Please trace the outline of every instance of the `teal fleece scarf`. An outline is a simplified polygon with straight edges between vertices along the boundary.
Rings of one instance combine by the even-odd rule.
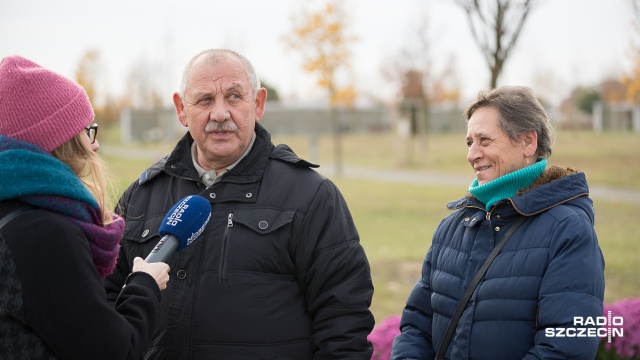
[[[119,248],[119,244],[124,228],[124,220],[113,213],[114,220],[112,224],[102,225],[102,213],[97,201],[73,171],[65,164],[50,154],[35,145],[8,137],[0,135],[0,201],[14,199],[64,216],[81,229],[87,238],[91,249],[94,265],[102,278],[110,274],[114,269]]]
[[[505,175],[486,183],[482,185],[478,185],[478,181],[476,178],[470,185],[468,191],[485,205],[488,213],[491,206],[499,201],[515,196],[519,190],[529,187],[542,173],[545,169],[547,164],[547,159],[542,159],[537,162],[529,166]]]

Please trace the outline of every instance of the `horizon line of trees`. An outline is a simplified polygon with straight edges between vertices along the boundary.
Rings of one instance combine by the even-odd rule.
[[[327,0],[320,10],[309,10],[309,4],[298,14],[293,14],[291,32],[282,39],[291,50],[300,53],[303,58],[302,69],[316,80],[319,88],[324,89],[330,108],[351,108],[359,96],[354,82],[351,64],[351,46],[359,40],[348,32],[350,21],[347,1]],[[389,101],[398,104],[417,104],[425,108],[435,105],[448,104],[458,105],[461,98],[460,82],[455,71],[455,57],[451,55],[446,68],[439,71],[434,69],[428,18],[425,14],[417,27],[411,30],[409,40],[399,51],[390,55],[380,70],[381,76],[397,88],[397,98]],[[510,57],[517,48],[519,36],[531,12],[539,5],[538,0],[455,0],[466,15],[470,32],[484,58],[490,76],[489,87],[493,88],[499,85],[500,76]],[[97,119],[107,125],[116,122],[123,108],[149,108],[169,106],[170,96],[160,95],[157,76],[158,69],[147,61],[141,60],[132,65],[125,80],[125,94],[119,97],[99,91],[96,85],[98,76],[101,72],[100,55],[96,50],[88,50],[79,60],[74,79],[86,90],[93,103]],[[598,84],[575,86],[559,104],[560,109],[572,106],[587,114],[591,113],[595,103],[599,101],[640,103],[640,36],[636,36],[639,40],[630,46],[631,71],[620,75],[619,79],[605,78]],[[636,35],[640,35],[640,0],[631,0],[635,16],[632,25]],[[263,81],[269,93],[268,100],[277,102],[280,98],[276,88]],[[544,104],[550,104],[543,93],[536,91]]]

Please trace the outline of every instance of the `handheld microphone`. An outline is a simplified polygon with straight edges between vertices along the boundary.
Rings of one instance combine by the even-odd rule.
[[[208,200],[203,197],[195,195],[190,195],[182,199],[172,207],[172,208],[166,215],[159,229],[159,235],[163,237],[145,259],[147,263],[161,262],[166,262],[171,255],[175,252],[179,252],[195,241],[204,230],[211,216],[211,206]]]

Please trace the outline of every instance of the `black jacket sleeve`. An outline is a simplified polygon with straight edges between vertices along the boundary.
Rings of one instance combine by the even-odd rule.
[[[29,326],[57,356],[63,359],[137,359],[146,349],[157,323],[159,308],[160,290],[151,276],[145,273],[134,273],[127,279],[127,284],[119,293],[115,309],[107,301],[102,282],[93,264],[88,241],[80,229],[65,218],[43,210],[33,212],[8,226],[16,227],[12,232],[17,236],[10,236],[10,246],[22,286],[26,321]]]
[[[308,311],[313,315],[313,328],[312,343],[316,350],[314,359],[370,359],[373,351],[372,344],[366,339],[374,325],[374,318],[369,309],[373,293],[373,286],[368,262],[364,250],[359,242],[359,236],[345,200],[332,182],[326,180],[320,187],[304,218],[298,237],[303,251],[298,252],[304,257],[297,260],[297,264],[304,267],[298,270],[299,278],[305,293]]]

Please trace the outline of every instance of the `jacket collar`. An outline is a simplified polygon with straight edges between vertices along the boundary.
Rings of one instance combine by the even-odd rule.
[[[270,154],[273,148],[270,134],[260,125],[256,122],[256,138],[253,146],[249,154],[224,176],[221,181],[239,183],[244,183],[258,181],[262,176]],[[178,143],[166,160],[166,163],[162,165],[164,171],[173,176],[189,180],[198,181],[198,174],[193,165],[191,150],[194,139],[188,131]]]
[[[274,146],[271,141],[271,134],[261,125],[257,122],[255,126],[256,138],[253,147],[249,154],[222,178],[220,182],[239,183],[247,183],[259,181],[263,175],[270,158],[281,160],[300,167],[311,167],[316,168],[320,166],[299,158],[287,145]],[[188,131],[179,141],[168,157],[162,159],[143,172],[138,181],[140,185],[161,173],[165,172],[173,176],[187,180],[199,181],[199,176],[193,165],[191,151],[191,145],[195,142]]]

